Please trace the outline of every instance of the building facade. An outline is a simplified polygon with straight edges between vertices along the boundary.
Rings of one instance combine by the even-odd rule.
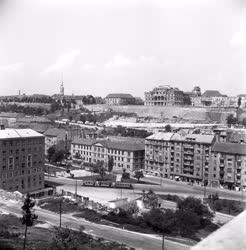
[[[5,190],[12,191],[18,191],[22,193],[32,192],[44,188],[44,136],[31,129],[1,129],[0,134],[0,188]]]
[[[65,129],[52,128],[48,128],[44,133],[45,139],[45,154],[47,154],[48,149],[53,146],[58,146],[63,149],[68,149],[68,137],[67,133]]]
[[[214,135],[190,134],[183,136],[177,133],[157,133],[146,138],[145,147],[145,170],[150,173],[155,175],[173,179],[178,178],[185,181],[198,182],[207,182],[208,178],[211,152],[211,147],[215,139]]]
[[[174,88],[168,85],[166,86],[160,86],[155,88],[151,91],[147,92],[145,92],[145,103],[143,103],[147,106],[166,106],[179,105],[183,105],[184,103],[184,95],[183,91],[179,90],[178,88]]]
[[[229,188],[240,187],[246,187],[246,144],[230,143],[215,143],[212,148],[212,152],[211,165],[209,176],[209,185],[215,187],[224,186]]]
[[[73,159],[80,159],[84,162],[95,163],[101,160],[106,166],[110,158],[114,159],[113,160],[113,169],[119,171],[123,171],[124,168],[128,171],[133,171],[139,169],[144,169],[144,143],[140,143],[133,141],[114,141],[102,139],[95,140],[91,139],[77,139],[72,142],[71,147],[71,154]]]
[[[118,93],[114,93],[116,94],[108,94],[105,99],[107,105],[131,105],[135,104],[135,99],[132,95],[128,94]]]

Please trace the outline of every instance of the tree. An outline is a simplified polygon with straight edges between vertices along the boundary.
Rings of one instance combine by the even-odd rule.
[[[241,104],[241,97],[238,98],[238,104],[237,102],[238,106],[238,110],[240,108]]]
[[[99,173],[100,176],[103,181],[105,174],[106,171],[105,170],[103,161],[97,161],[95,165],[94,166],[94,172]]]
[[[246,126],[246,118],[243,118],[242,123],[243,126]]]
[[[209,208],[201,203],[201,200],[193,197],[187,197],[187,198],[178,202],[178,209],[181,211],[189,211],[196,214],[199,217],[201,225],[205,225],[210,224],[214,214],[209,211]]]
[[[57,162],[61,162],[65,157],[65,151],[63,150],[55,150],[55,152],[52,157],[51,160],[52,162],[56,163]]]
[[[171,132],[172,130],[171,125],[167,124],[165,127],[165,132]]]
[[[158,206],[158,196],[150,189],[148,193],[143,192],[143,202],[147,208],[151,208],[151,209],[159,207]]]
[[[48,153],[47,157],[50,163],[51,159],[52,160],[54,153],[55,155],[56,150],[55,146],[51,146],[47,151],[47,155]]]
[[[112,156],[110,156],[108,160],[108,172],[112,172],[114,164],[114,160]]]
[[[29,227],[33,226],[35,220],[37,220],[38,216],[34,214],[33,209],[34,205],[35,207],[35,202],[30,196],[28,192],[27,194],[23,204],[22,209],[23,215],[21,220],[22,224],[26,226],[25,229],[24,242],[23,246],[23,250],[25,250],[26,245],[27,229]]]
[[[176,213],[176,220],[178,228],[179,233],[181,236],[185,236],[194,235],[196,231],[200,228],[200,219],[198,215],[192,211],[190,210],[178,210]]]
[[[130,173],[126,172],[126,169],[123,169],[122,178],[120,179],[127,180],[125,179],[130,179]]]
[[[124,208],[124,209],[128,215],[132,215],[138,213],[139,211],[139,206],[138,208],[137,203],[136,201],[132,201],[134,202],[127,203]]]
[[[233,125],[237,123],[238,122],[236,117],[233,116],[233,114],[229,114],[231,115],[228,115],[227,119],[225,120],[227,120],[227,124],[229,125]]]
[[[143,178],[144,176],[142,171],[135,171],[134,178],[136,178],[138,181],[139,183],[140,178]]]

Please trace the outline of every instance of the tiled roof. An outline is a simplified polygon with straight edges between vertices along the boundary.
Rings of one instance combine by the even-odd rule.
[[[51,136],[55,137],[61,134],[61,133],[65,133],[65,130],[63,129],[54,128],[51,128],[47,129],[44,133],[45,136]]]
[[[215,143],[213,147],[212,146],[212,151],[214,152],[218,152],[231,154],[235,154],[246,155],[246,144],[230,143]]]
[[[108,98],[127,98],[131,99],[134,98],[131,94],[117,93],[111,93],[113,94],[109,94],[105,97]]]
[[[202,95],[202,97],[213,97],[222,96],[222,95],[219,91],[215,90],[206,90]]]
[[[74,140],[73,139],[72,144],[74,144],[85,145],[90,146],[94,144],[95,142],[96,144],[96,140],[92,139],[80,138],[78,138]]]
[[[43,137],[43,135],[31,129],[2,129],[4,130],[0,130],[0,139],[22,138],[37,137]]]
[[[139,142],[133,141],[132,142],[130,138],[129,141],[114,141],[103,139],[96,140],[94,139],[84,139],[80,138],[73,141],[72,144],[88,145],[89,146],[96,144],[100,144],[104,147],[111,149],[121,150],[130,151],[135,151],[144,150],[145,148],[144,142]]]

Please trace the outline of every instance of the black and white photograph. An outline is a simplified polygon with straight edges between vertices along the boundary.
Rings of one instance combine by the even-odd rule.
[[[246,0],[0,0],[0,250],[246,250]]]

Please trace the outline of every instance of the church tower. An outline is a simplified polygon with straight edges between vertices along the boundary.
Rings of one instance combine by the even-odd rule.
[[[63,81],[60,86],[60,95],[63,96],[64,96],[64,88]]]

